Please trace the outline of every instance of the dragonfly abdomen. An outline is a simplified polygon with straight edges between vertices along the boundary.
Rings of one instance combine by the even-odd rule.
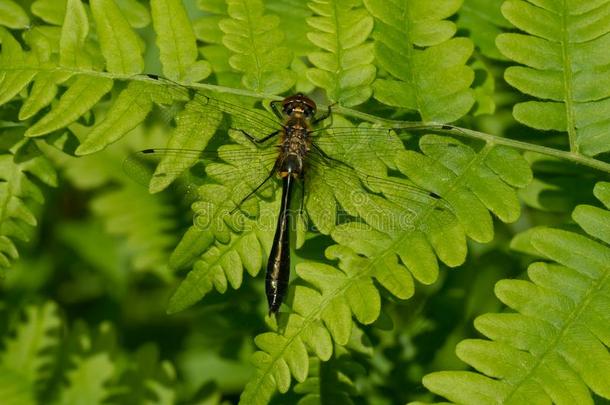
[[[266,293],[270,314],[277,312],[285,296],[288,286],[290,274],[289,211],[290,202],[293,188],[294,177],[290,173],[283,177],[282,198],[280,211],[273,243],[267,267],[266,278]]]

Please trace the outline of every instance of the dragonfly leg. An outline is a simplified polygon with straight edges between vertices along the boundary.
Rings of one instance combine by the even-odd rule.
[[[280,107],[277,106],[283,102],[281,101],[274,100],[276,101],[271,101],[270,104],[269,104],[274,113],[279,119],[283,120],[284,118],[283,113]]]
[[[271,133],[267,135],[260,139],[253,136],[244,130],[243,129],[231,128],[232,129],[239,131],[251,141],[252,143],[257,144],[261,144],[265,142],[273,137],[278,135],[281,131],[282,130],[278,130]]]
[[[250,192],[232,209],[230,213],[231,215],[235,213],[240,207],[243,203],[253,196],[257,191],[261,189],[261,187],[269,181],[276,172],[276,165],[274,165],[273,169],[272,169],[267,177],[255,188]]]
[[[323,158],[334,162],[347,167],[351,169],[355,169],[353,167],[345,162],[342,161],[334,158],[330,156],[325,152],[317,145],[313,142],[311,144],[313,147]]]
[[[336,102],[330,105],[329,105],[325,113],[324,113],[318,117],[317,117],[311,122],[314,124],[321,122],[330,117],[331,121],[329,126],[332,126],[332,117],[333,119],[332,112],[332,107],[333,107],[338,104]]]

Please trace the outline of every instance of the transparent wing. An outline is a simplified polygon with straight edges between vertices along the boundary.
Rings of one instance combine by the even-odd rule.
[[[311,150],[305,159],[308,165],[316,175],[320,176],[327,172],[333,172],[333,176],[347,178],[357,177],[367,189],[375,193],[381,193],[393,199],[428,205],[438,203],[438,207],[446,207],[445,203],[437,196],[409,182],[406,178],[388,177],[388,169],[394,169],[393,154],[404,149],[403,139],[386,128],[351,128],[337,132],[331,132],[313,140]],[[270,145],[265,147],[250,145],[227,144],[217,150],[205,151],[160,148],[144,150],[131,155],[125,160],[124,168],[128,175],[140,183],[147,185],[167,177],[173,177],[186,171],[194,165],[196,169],[203,165],[208,168],[206,174],[201,167],[198,172],[200,177],[209,176],[218,181],[232,182],[241,179],[260,179],[260,173],[269,174],[278,155],[278,149]],[[176,157],[172,166],[165,165],[161,171],[155,164],[169,157]],[[259,173],[252,176],[252,172]],[[254,188],[256,184],[249,184]]]
[[[255,100],[230,95],[226,95],[227,100],[211,97],[198,90],[193,89],[179,84],[166,79],[157,79],[159,91],[170,95],[171,99],[177,101],[187,101],[198,104],[203,108],[197,109],[193,109],[192,114],[194,120],[198,117],[205,118],[201,112],[208,108],[215,110],[228,115],[231,121],[230,126],[236,129],[244,130],[256,138],[261,138],[282,128],[282,123],[272,114],[267,111],[259,109],[253,107]],[[244,106],[237,104],[242,101],[250,106]]]
[[[430,206],[434,205],[441,209],[449,209],[450,207],[447,202],[441,199],[441,197],[414,184],[405,178],[382,176],[384,175],[373,175],[362,170],[353,167],[343,162],[332,160],[318,153],[313,153],[307,157],[311,163],[311,167],[316,171],[316,176],[329,174],[333,177],[340,179],[357,178],[370,192],[383,194],[393,201],[400,203],[404,203],[409,206]]]
[[[123,161],[123,170],[130,178],[143,185],[148,186],[157,179],[183,174],[188,170],[195,167],[194,175],[202,178],[206,176],[203,168],[214,167],[214,174],[220,179],[226,177],[230,179],[240,175],[243,170],[239,170],[237,165],[246,163],[248,168],[255,162],[274,162],[277,156],[277,151],[274,147],[265,150],[247,148],[240,145],[230,144],[215,150],[203,151],[183,149],[160,148],[146,149],[131,154]],[[168,158],[178,158],[172,166],[159,170],[159,163]]]

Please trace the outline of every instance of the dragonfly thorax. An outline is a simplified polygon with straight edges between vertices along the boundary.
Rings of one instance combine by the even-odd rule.
[[[302,177],[303,172],[304,160],[310,148],[308,138],[308,130],[304,128],[297,128],[287,127],[285,131],[285,135],[280,145],[280,152],[278,157],[277,166],[279,172],[282,177],[284,177],[289,174],[295,177]]]

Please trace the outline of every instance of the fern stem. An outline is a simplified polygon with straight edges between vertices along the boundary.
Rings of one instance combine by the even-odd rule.
[[[535,152],[569,161],[608,173],[610,173],[610,164],[590,157],[585,156],[573,151],[564,151],[552,148],[511,139],[492,135],[482,132],[450,125],[433,122],[401,121],[384,119],[354,110],[342,107],[336,107],[335,111],[339,113],[382,125],[396,129],[426,129],[427,127],[431,130],[446,132],[456,135],[480,140],[492,145],[501,145],[510,147],[518,150]]]
[[[501,145],[511,147],[518,150],[535,152],[580,164],[610,174],[610,164],[590,157],[584,156],[574,151],[564,151],[543,146],[496,136],[479,131],[433,122],[422,122],[389,120],[338,105],[333,111],[349,116],[361,119],[370,122],[377,123],[397,129],[422,128],[428,127],[432,130],[438,130],[456,135],[480,140],[493,145]],[[28,70],[40,72],[62,72],[108,78],[116,80],[130,80],[146,82],[155,84],[156,80],[145,75],[125,75],[84,69],[60,67],[52,68],[12,67],[13,68],[1,67],[0,71],[21,71]],[[215,92],[271,100],[282,100],[279,96],[223,86],[199,83],[177,83],[185,86],[199,89],[203,89]]]

